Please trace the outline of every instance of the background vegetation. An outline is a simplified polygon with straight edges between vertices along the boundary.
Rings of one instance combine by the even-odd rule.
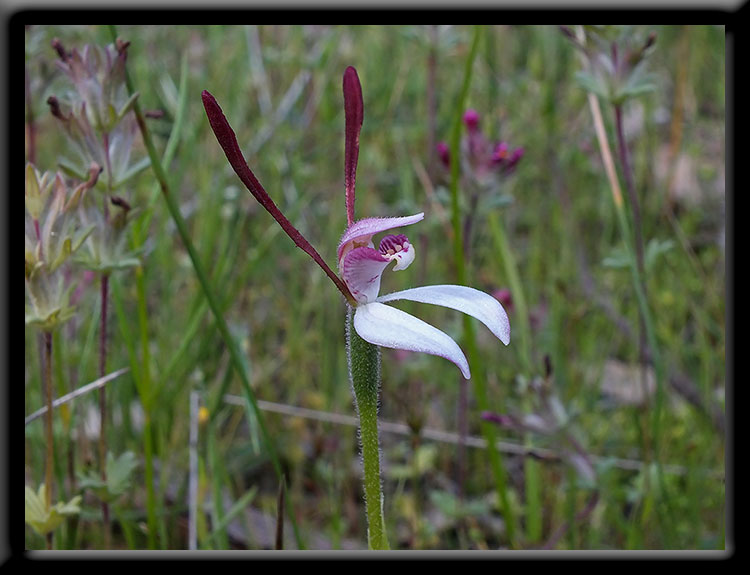
[[[650,365],[640,365],[638,305],[580,71],[579,52],[557,26],[485,26],[465,106],[478,110],[486,137],[525,148],[514,174],[479,198],[466,261],[468,284],[491,293],[512,287],[491,220],[501,221],[529,310],[528,347],[515,336],[507,349],[477,326],[477,343],[492,413],[541,415],[550,392],[565,410],[565,425],[592,459],[595,477],[579,472],[558,432],[542,436],[497,427],[518,534],[511,546],[480,431],[481,411],[454,366],[439,358],[383,350],[382,429],[385,512],[392,549],[487,549],[552,547],[558,549],[724,549],[724,458],[725,312],[724,202],[725,72],[723,27],[704,26],[619,29],[617,33],[638,39],[657,34],[647,62],[654,89],[624,103],[624,125],[641,211],[648,301],[665,370],[663,407],[657,427],[650,425],[658,389]],[[357,217],[426,213],[425,221],[409,231],[419,259],[407,271],[383,276],[383,293],[429,283],[455,283],[448,173],[442,167],[434,145],[449,138],[474,29],[470,27],[377,26],[121,26],[117,35],[130,42],[127,63],[142,109],[165,112],[147,122],[161,156],[171,135],[177,147],[166,167],[169,184],[241,352],[288,482],[285,496],[294,514],[299,541],[286,516],[284,548],[359,549],[367,547],[357,441],[344,345],[345,304],[330,282],[240,185],[209,128],[199,96],[207,88],[220,102],[254,171],[281,209],[332,266],[344,226],[342,72],[355,65],[363,86],[365,111],[357,183]],[[138,210],[129,241],[140,248],[140,266],[111,273],[108,371],[129,367],[130,371],[106,385],[109,405],[108,450],[115,456],[132,453],[122,464],[123,490],[112,502],[112,548],[187,549],[192,527],[199,549],[269,549],[275,546],[279,484],[208,304],[150,169],[129,184],[129,202]],[[57,529],[54,548],[102,549],[101,511],[95,491],[81,486],[81,475],[98,461],[96,394],[87,394],[55,412],[56,501],[83,494],[80,514]],[[55,36],[69,49],[113,41],[107,26],[29,26],[26,32],[27,122],[34,127],[36,166],[53,171],[68,145],[45,101],[65,84],[50,44]],[[54,336],[56,396],[98,378],[99,285],[79,267],[70,268],[79,290],[77,315]],[[45,437],[41,418],[25,426],[26,484],[35,488],[44,481]],[[37,332],[26,327],[26,414],[43,406]],[[149,388],[155,499],[149,504],[144,467],[144,412],[138,389]],[[191,395],[194,391],[202,404],[195,446],[198,514],[189,514]],[[406,303],[403,307],[460,339],[460,313]],[[611,147],[616,150],[613,108],[600,100]],[[26,547],[45,548],[45,540],[26,525]],[[518,295],[511,292],[510,326],[520,326]],[[529,450],[535,454],[536,488],[528,483]],[[462,214],[470,210],[468,194],[460,188]],[[468,444],[458,445],[465,417]],[[133,155],[146,156],[139,136]]]

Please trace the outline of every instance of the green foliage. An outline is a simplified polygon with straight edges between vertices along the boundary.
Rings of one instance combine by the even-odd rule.
[[[108,502],[115,501],[130,489],[132,480],[132,474],[138,465],[136,454],[128,451],[116,458],[111,453],[107,453],[106,472],[106,480],[102,480],[100,475],[94,471],[79,475],[79,485],[81,489],[90,490],[101,500]]]
[[[512,179],[478,201],[466,266],[467,283],[488,292],[509,287],[509,277],[488,222],[499,218],[515,261],[529,314],[528,354],[521,355],[518,307],[510,311],[511,345],[500,353],[480,325],[474,329],[491,410],[528,414],[513,383],[518,375],[541,376],[550,357],[550,380],[595,460],[600,500],[592,514],[558,541],[556,549],[699,548],[724,546],[724,482],[724,436],[712,423],[711,408],[723,409],[726,368],[726,263],[722,239],[725,101],[724,29],[714,26],[586,27],[592,49],[610,51],[611,42],[632,36],[632,49],[642,46],[652,30],[658,35],[639,69],[613,91],[597,72],[576,80],[581,54],[554,26],[485,26],[466,103],[481,112],[486,133],[524,147],[525,155]],[[357,182],[357,216],[427,212],[414,243],[418,259],[409,269],[383,278],[382,292],[455,281],[448,185],[428,146],[449,137],[473,30],[463,26],[242,26],[162,27],[121,25],[117,34],[130,41],[127,64],[144,110],[162,110],[163,116],[145,120],[165,167],[172,197],[232,332],[253,391],[268,404],[311,409],[332,419],[264,412],[288,481],[287,498],[308,547],[363,548],[366,538],[356,429],[338,418],[355,416],[347,375],[344,325],[346,310],[339,294],[240,186],[210,132],[199,99],[206,88],[222,102],[250,166],[281,209],[335,269],[336,244],[346,224],[343,196],[343,119],[341,75],[346,65],[356,65],[366,99]],[[111,452],[137,455],[118,460],[119,485],[104,486],[95,473],[87,474],[88,488],[112,498],[136,548],[146,548],[150,536],[158,549],[184,549],[188,470],[189,392],[196,387],[204,392],[216,438],[208,458],[205,426],[200,427],[197,452],[204,469],[201,497],[212,497],[217,483],[227,504],[218,526],[206,515],[205,544],[216,547],[225,529],[230,546],[262,549],[262,533],[273,530],[278,482],[254,420],[247,420],[244,399],[230,401],[244,389],[137,135],[131,160],[115,179],[132,206],[119,253],[132,257],[133,273],[114,275],[120,298],[110,319],[109,369],[131,366],[131,374],[107,386]],[[394,549],[506,548],[508,536],[488,522],[462,532],[461,522],[420,539],[436,510],[447,516],[462,477],[466,520],[479,519],[481,503],[495,489],[486,451],[476,446],[481,416],[471,386],[463,399],[454,368],[439,358],[383,350],[380,419],[385,422],[421,421],[421,431],[459,432],[459,406],[465,400],[468,446],[423,437],[416,452],[407,437],[382,429],[385,514]],[[682,374],[692,383],[692,404],[668,385],[662,419],[661,454],[667,470],[664,486],[632,462],[650,464],[640,415],[649,405],[621,404],[604,393],[606,366],[613,359],[632,367],[627,384],[639,388],[637,307],[586,100],[586,90],[597,91],[612,144],[611,93],[627,97],[624,113],[636,187],[641,200],[649,299],[669,376]],[[27,33],[27,59],[39,170],[54,170],[65,156],[71,185],[87,177],[45,101],[68,82],[55,66],[50,41],[58,36],[68,48],[111,41],[108,29],[98,26],[31,26]],[[61,330],[54,377],[60,395],[98,378],[98,285],[84,282],[82,268],[69,265],[90,249],[87,242],[58,268],[76,285],[61,283],[79,312]],[[543,536],[538,545],[586,504],[587,489],[573,490],[559,460],[538,458]],[[56,486],[69,485],[67,453],[77,473],[97,454],[83,435],[96,400],[94,393],[72,403],[69,427],[55,419]],[[76,535],[55,539],[60,548],[102,548],[98,505],[83,502]],[[25,385],[27,411],[43,406],[35,329],[26,326]],[[144,459],[145,426],[152,435],[156,508],[146,534],[146,483],[126,468]],[[524,464],[520,455],[504,451],[512,507],[525,526]],[[25,428],[27,481],[39,484],[44,470],[44,441],[39,424]],[[460,339],[461,319],[436,307],[405,302],[398,305]],[[659,497],[648,503],[647,492],[660,496],[664,487],[670,502],[674,539],[666,541],[659,521],[669,512]],[[519,445],[522,434],[497,428],[498,441]],[[150,377],[145,422],[138,389]],[[457,190],[462,216],[470,208],[468,190]],[[103,179],[87,195],[101,208]],[[535,448],[553,448],[553,441],[534,435]],[[132,547],[115,525],[113,544]],[[410,502],[411,516],[396,505],[396,494]],[[436,78],[430,87],[429,58],[434,49]],[[28,529],[27,548],[41,544]],[[331,473],[318,473],[322,461]]]
[[[56,503],[48,509],[46,507],[46,488],[44,484],[41,484],[36,492],[28,486],[25,487],[25,520],[33,529],[38,534],[43,536],[54,531],[64,522],[66,518],[80,513],[80,504],[82,497],[78,495],[74,497],[67,503],[61,502]]]

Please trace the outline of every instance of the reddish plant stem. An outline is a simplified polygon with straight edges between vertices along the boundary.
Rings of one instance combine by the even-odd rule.
[[[52,372],[51,366],[52,358],[52,332],[45,331],[43,335],[43,349],[44,363],[43,367],[44,383],[44,393],[46,400],[47,412],[45,418],[46,444],[46,468],[45,472],[46,498],[45,504],[48,511],[51,506],[52,496],[52,475],[54,462],[53,441],[53,405]]]
[[[624,135],[623,120],[622,103],[614,103],[616,137],[617,137],[619,156],[625,181],[632,212],[635,240],[635,248],[637,265],[642,278],[644,277],[644,247],[642,233],[640,206],[632,172],[626,140]],[[612,56],[615,68],[619,72],[619,64],[617,47],[615,43],[612,46]],[[645,294],[645,284],[643,287]]]
[[[106,376],[107,348],[108,304],[108,292],[109,274],[103,273],[101,279],[101,306],[99,352],[99,377]],[[106,483],[107,479],[106,466],[107,440],[106,435],[106,421],[107,415],[106,392],[106,386],[102,386],[99,391],[100,430],[98,443],[101,480]],[[110,535],[109,507],[107,501],[102,501],[101,505],[104,527],[105,548],[110,548]]]
[[[54,456],[53,435],[53,400],[52,377],[52,332],[45,331],[43,335],[43,377],[44,395],[46,399],[47,412],[45,418],[46,450],[45,487],[45,504],[47,512],[51,509],[52,501]],[[48,549],[52,549],[53,539],[53,532],[48,532],[46,539]]]
[[[28,161],[33,164],[36,164],[36,139],[33,106],[33,101],[31,96],[30,83],[28,70],[25,66],[25,90],[26,112],[26,121],[28,138],[27,143],[27,149]]]
[[[616,128],[619,155],[632,212],[635,237],[635,247],[637,263],[640,272],[643,273],[644,269],[644,246],[642,234],[641,214],[639,201],[633,178],[626,141],[624,136],[622,112],[622,107],[618,103],[615,107]]]
[[[614,108],[619,157],[626,185],[633,222],[636,262],[641,280],[641,287],[645,298],[647,293],[645,277],[644,246],[641,217],[640,203],[635,185],[623,128],[622,105],[617,103]],[[650,401],[647,386],[647,379],[646,368],[649,357],[645,320],[643,313],[639,308],[639,331],[638,335],[639,351],[639,359],[642,370],[640,379],[644,400],[644,415],[643,430],[645,457],[648,458],[651,449],[645,413],[648,411]]]

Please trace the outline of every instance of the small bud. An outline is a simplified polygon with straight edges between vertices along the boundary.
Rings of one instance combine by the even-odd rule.
[[[112,196],[110,201],[114,205],[121,208],[127,213],[131,208],[130,204],[126,200],[121,197],[117,196]]]
[[[465,113],[463,117],[463,122],[471,132],[472,131],[477,128],[480,118],[479,114],[476,110],[472,109],[468,109]]]
[[[493,412],[485,411],[480,415],[482,420],[497,424],[504,427],[511,427],[511,419],[507,415],[495,413]]]
[[[563,25],[560,25],[559,28],[562,33],[568,38],[572,40],[576,40],[576,38],[575,34],[571,28],[567,26]]]
[[[634,67],[640,63],[646,56],[648,51],[655,44],[656,40],[656,32],[651,32],[645,42],[640,49],[634,50],[632,54],[628,57],[629,66]]]
[[[66,122],[67,118],[63,114],[60,107],[59,100],[52,94],[47,100],[47,104],[49,105],[52,115],[61,120]]]
[[[511,170],[515,168],[515,167],[524,155],[524,148],[520,147],[515,149],[511,155],[507,165],[507,170]]]
[[[149,110],[144,112],[144,115],[146,118],[157,119],[164,117],[165,113],[164,110],[158,109],[154,110]]]
[[[91,166],[89,170],[89,179],[86,183],[87,188],[92,188],[96,185],[99,175],[103,172],[103,167],[96,163],[97,162],[92,162]]]
[[[545,354],[543,359],[544,361],[544,366],[545,378],[550,378],[553,372],[553,371],[551,359],[549,355],[550,354]]]
[[[508,312],[512,311],[513,307],[513,301],[512,296],[510,290],[506,288],[495,290],[492,294],[503,306]]]
[[[51,45],[58,55],[63,62],[67,62],[69,58],[68,54],[65,50],[60,40],[56,37],[51,41]]]
[[[130,45],[130,41],[125,41],[118,37],[115,42],[115,46],[117,51],[121,58],[125,59],[127,50]]]
[[[446,168],[450,168],[450,153],[448,145],[444,142],[439,142],[436,147],[441,162]]]

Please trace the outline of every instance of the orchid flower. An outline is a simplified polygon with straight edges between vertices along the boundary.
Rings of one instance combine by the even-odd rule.
[[[346,120],[345,184],[348,227],[340,240],[337,252],[339,272],[356,302],[353,325],[360,337],[371,344],[389,348],[428,353],[446,358],[456,364],[466,379],[471,377],[467,359],[458,345],[450,336],[421,320],[385,303],[400,300],[406,300],[449,307],[470,315],[484,323],[497,338],[508,346],[510,338],[510,327],[508,317],[501,304],[493,296],[470,287],[457,285],[437,285],[420,287],[378,296],[382,274],[392,261],[396,262],[393,271],[405,270],[415,259],[415,249],[404,234],[386,235],[375,249],[372,239],[376,234],[420,222],[424,217],[424,213],[401,217],[354,219],[355,180],[363,106],[361,87],[355,69],[349,66],[344,75],[344,89]]]
[[[343,82],[346,124],[345,155],[345,184],[348,227],[340,240],[337,252],[340,277],[333,272],[314,248],[284,216],[263,188],[245,161],[232,129],[214,97],[205,90],[201,96],[212,128],[232,167],[254,196],[273,216],[296,244],[313,258],[332,280],[355,310],[353,327],[362,339],[377,346],[428,353],[446,358],[456,364],[466,379],[471,377],[468,361],[459,346],[450,336],[421,320],[385,303],[399,300],[407,300],[449,307],[470,315],[484,323],[497,338],[507,346],[511,337],[508,317],[502,305],[491,295],[467,286],[451,285],[423,286],[379,296],[381,276],[391,262],[395,261],[394,271],[406,269],[414,260],[416,251],[405,235],[385,235],[375,250],[372,238],[377,234],[420,222],[424,217],[424,213],[401,217],[354,219],[355,186],[359,147],[359,138],[363,117],[363,104],[361,86],[355,68],[349,67],[345,72]]]
[[[386,235],[379,243],[378,250],[373,247],[372,237],[376,234],[419,222],[425,217],[420,213],[411,216],[388,218],[367,218],[356,222],[348,227],[338,246],[339,268],[343,279],[356,301],[353,325],[358,334],[367,342],[384,347],[427,353],[444,357],[457,365],[466,379],[470,379],[470,371],[467,359],[455,341],[445,333],[423,321],[385,303],[400,300],[406,300],[443,306],[457,310],[474,317],[484,323],[497,338],[508,346],[510,337],[510,327],[507,314],[497,299],[488,294],[470,287],[457,285],[433,285],[414,288],[379,296],[381,276],[392,261],[396,261],[393,271],[405,270],[415,259],[415,249],[404,234]]]
[[[307,253],[325,272],[345,297],[349,305],[346,330],[349,374],[358,414],[364,476],[364,487],[368,524],[368,542],[371,549],[389,549],[383,516],[383,500],[380,475],[380,455],[377,418],[380,377],[380,355],[378,346],[427,353],[444,357],[457,365],[465,378],[471,378],[468,361],[456,342],[445,333],[415,317],[387,304],[397,300],[408,300],[450,307],[479,319],[505,344],[509,344],[510,328],[507,315],[501,304],[490,295],[466,286],[450,285],[424,286],[379,296],[381,276],[390,263],[395,261],[394,270],[406,269],[415,259],[414,247],[404,234],[389,234],[382,238],[376,250],[372,239],[375,235],[419,222],[424,218],[424,213],[402,217],[354,219],[355,185],[360,133],[363,120],[363,103],[361,86],[355,69],[349,66],[343,76],[345,120],[345,195],[348,226],[340,240],[337,252],[340,276],[333,272],[313,246],[284,216],[247,165],[234,132],[215,98],[203,90],[202,99],[210,125],[232,168],[257,201],[272,215],[298,247]]]

